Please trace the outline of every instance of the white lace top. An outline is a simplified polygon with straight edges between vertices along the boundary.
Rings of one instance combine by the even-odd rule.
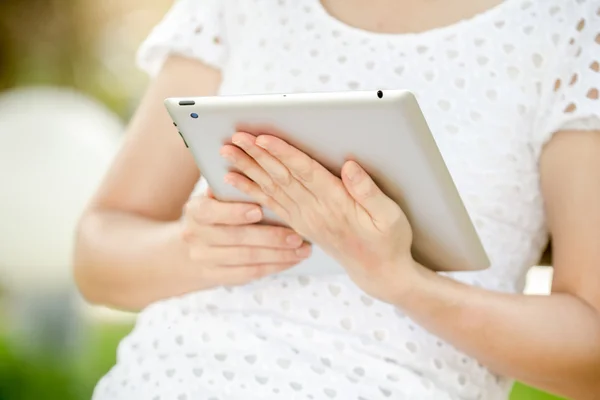
[[[560,128],[600,129],[600,0],[507,0],[487,12],[455,24],[417,34],[376,34],[351,27],[331,17],[318,0],[180,0],[144,43],[139,54],[139,65],[154,75],[171,52],[196,58],[223,71],[222,94],[404,88],[415,92],[449,168],[494,265],[484,272],[451,274],[456,279],[493,290],[520,293],[527,268],[538,260],[547,238],[537,162],[543,144]],[[239,399],[339,399],[343,400],[416,399],[506,399],[512,383],[510,379],[497,376],[475,361],[413,323],[401,311],[364,295],[345,275],[317,276],[273,276],[244,287],[215,289],[153,304],[141,313],[135,330],[120,345],[117,364],[97,387],[94,399],[214,400]],[[318,251],[308,262],[315,267],[334,261]]]

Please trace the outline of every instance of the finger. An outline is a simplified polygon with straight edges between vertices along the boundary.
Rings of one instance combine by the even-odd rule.
[[[257,163],[253,158],[241,149],[237,147],[229,145],[225,145],[221,150],[221,155],[235,167],[240,172],[249,178],[257,184],[265,194],[271,197],[280,204],[285,207],[291,207],[294,203],[272,178],[264,168]],[[246,144],[244,147],[248,147]]]
[[[215,246],[246,246],[272,248],[281,248],[294,249],[300,247],[303,243],[303,238],[292,230],[284,227],[263,225],[227,226],[221,225],[219,226],[205,226],[199,233],[200,239],[209,244]]]
[[[214,199],[215,197],[213,192],[211,188],[209,187],[208,187],[205,194],[206,197]]]
[[[269,135],[262,135],[257,138],[255,142],[257,146],[262,148],[276,159],[289,170],[292,175],[297,179],[311,192],[318,197],[318,195],[327,192],[331,192],[332,188],[341,187],[339,180],[324,167],[306,154],[282,140],[276,137]]]
[[[256,265],[263,264],[276,264],[297,263],[310,256],[311,252],[311,247],[309,243],[305,243],[296,249],[278,249],[246,246],[246,247],[235,246],[227,247],[213,247],[204,250],[203,260],[219,265],[224,266]]]
[[[388,221],[396,216],[400,212],[400,208],[396,203],[383,193],[367,173],[355,161],[347,161],[342,168],[342,180],[348,192],[352,197],[371,217],[376,226],[382,226]]]
[[[267,151],[255,144],[256,138],[250,134],[244,133],[235,133],[232,138],[232,142],[238,146],[253,159],[255,164],[267,174],[270,182],[274,183],[278,188],[277,192],[281,191],[287,195],[287,197],[297,204],[306,204],[306,202],[315,200],[314,195],[295,178],[285,165],[284,165]],[[284,208],[288,206],[286,200],[275,197],[276,193],[266,193],[276,198]],[[255,180],[262,188],[261,182]],[[263,189],[269,189],[268,187]]]
[[[256,223],[262,219],[262,211],[259,205],[247,203],[233,203],[223,202],[207,196],[199,196],[191,199],[187,204],[185,210],[186,217],[195,223],[203,225],[214,224],[237,225]]]
[[[224,285],[233,285],[233,286],[245,284],[253,280],[261,279],[266,276],[282,272],[296,265],[296,263],[287,263],[283,264],[263,264],[248,266],[238,266],[216,267],[213,269],[214,273],[219,275],[219,281],[227,282]]]
[[[225,182],[233,186],[237,189],[251,197],[259,204],[270,209],[282,219],[285,221],[289,221],[289,208],[287,208],[278,203],[274,198],[266,194],[257,183],[242,174],[234,172],[230,172],[224,177]]]

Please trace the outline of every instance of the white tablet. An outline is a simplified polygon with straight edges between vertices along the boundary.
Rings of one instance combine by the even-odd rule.
[[[202,174],[218,199],[229,201],[253,201],[244,194],[224,182],[224,177],[229,170],[229,164],[219,155],[222,144],[231,143],[231,136],[239,130],[254,134],[279,132],[276,135],[308,154],[338,176],[344,161],[353,159],[366,169],[385,193],[397,202],[407,215],[414,231],[413,254],[415,259],[433,270],[442,271],[480,270],[489,267],[489,260],[438,149],[415,97],[406,90],[351,92],[173,98],[165,99],[165,104],[184,142],[190,149]],[[265,210],[265,218],[280,223],[270,210]]]

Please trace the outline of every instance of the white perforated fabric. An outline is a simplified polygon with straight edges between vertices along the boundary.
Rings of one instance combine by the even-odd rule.
[[[415,92],[448,166],[494,265],[484,272],[449,274],[456,279],[496,291],[521,292],[527,268],[537,262],[547,238],[537,163],[543,145],[560,129],[600,129],[600,2],[596,0],[507,0],[489,11],[459,23],[418,34],[376,34],[353,28],[333,19],[317,0],[180,0],[146,41],[138,54],[141,67],[155,75],[168,55],[174,53],[198,59],[223,71],[222,94],[404,88]],[[324,276],[272,276],[244,287],[215,289],[153,304],[141,313],[135,329],[119,346],[117,364],[99,383],[93,399],[215,400],[250,399],[380,400],[385,399],[507,399],[512,381],[498,376],[412,322],[399,310],[364,295],[345,275]],[[334,262],[320,254],[308,262]]]

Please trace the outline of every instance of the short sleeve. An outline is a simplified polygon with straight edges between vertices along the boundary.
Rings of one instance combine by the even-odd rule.
[[[555,132],[562,130],[600,130],[600,102],[599,98],[600,84],[600,0],[570,0],[563,2],[556,2],[561,4],[570,3],[569,16],[563,15],[562,19],[567,21],[563,26],[555,25],[555,32],[550,32],[553,38],[563,38],[559,47],[554,68],[549,71],[542,88],[541,108],[535,128],[534,137],[534,147],[539,151]]]
[[[226,41],[224,17],[224,0],[177,0],[162,20],[156,25],[140,47],[137,54],[137,63],[140,68],[152,76],[158,74],[169,55],[175,54],[199,60],[212,67],[222,69],[226,59]]]

